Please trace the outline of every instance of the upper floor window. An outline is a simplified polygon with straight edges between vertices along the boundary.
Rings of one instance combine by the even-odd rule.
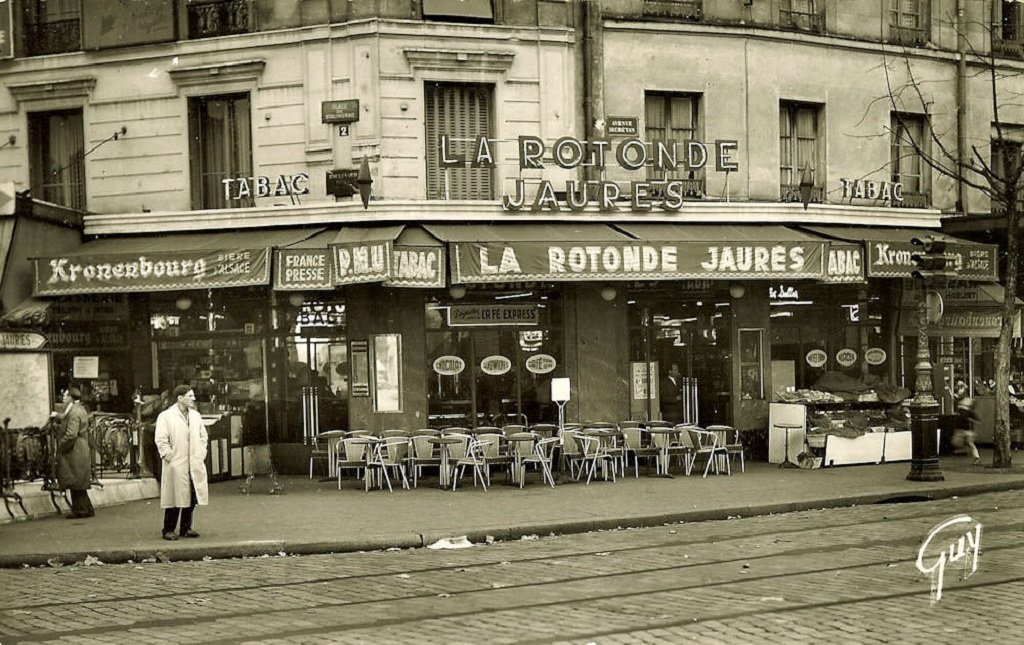
[[[703,20],[703,0],[643,0],[643,15],[653,17],[663,17],[696,22]]]
[[[1024,56],[1024,33],[1022,33],[1022,18],[1024,18],[1024,8],[1021,3],[1016,0],[1004,0],[1001,4],[1001,17],[999,26],[994,30],[992,42],[994,50],[998,53],[1018,57]]]
[[[819,5],[824,4],[819,0],[780,0],[779,19],[780,27],[784,28],[823,33],[825,25],[824,15]]]
[[[780,106],[780,195],[782,201],[801,201],[800,184],[805,180],[813,184],[810,201],[820,203],[823,199],[823,173],[819,163],[822,143],[819,137],[821,114],[821,106],[809,103],[783,102]]]
[[[226,179],[248,178],[252,176],[250,99],[248,94],[219,95],[190,98],[188,108],[190,152],[191,167],[190,172],[193,209],[232,208],[250,206],[254,203],[252,195],[241,192],[247,184],[242,182],[225,182]]]
[[[675,140],[682,151],[685,141],[702,139],[699,121],[700,94],[673,94],[649,92],[645,96],[645,137],[647,142]],[[703,169],[696,171],[687,171],[680,160],[680,167],[675,171],[658,170],[652,166],[648,168],[648,180],[655,182],[668,179],[683,179],[684,196],[693,197],[701,197],[704,193],[704,176]],[[660,188],[656,183],[652,185],[652,194],[658,193]]]
[[[889,33],[891,41],[907,44],[918,45],[926,43],[929,39],[929,0],[889,0]]]
[[[196,39],[247,33],[254,31],[254,14],[252,6],[252,0],[188,0],[186,6],[188,39]]]
[[[441,136],[445,135],[449,146],[446,155],[450,158],[472,159],[473,142],[480,137],[493,138],[492,112],[493,86],[480,84],[442,83],[428,82],[425,87],[425,114],[427,199],[493,200],[493,169],[484,167],[442,167],[441,162]]]
[[[891,118],[891,159],[890,164],[892,182],[902,184],[903,203],[894,201],[892,205],[914,208],[926,208],[930,206],[928,168],[919,152],[926,150],[926,118],[922,115],[899,113],[892,113]]]
[[[492,0],[423,0],[422,11],[424,19],[454,22],[494,23],[494,13]]]
[[[81,109],[28,113],[30,189],[34,197],[49,202],[81,210],[86,208],[83,119]]]
[[[76,51],[81,50],[81,7],[80,0],[27,0],[23,5],[24,16],[25,50],[27,56],[33,56]]]
[[[1004,125],[1001,129],[1002,139],[997,138],[999,133],[994,133],[991,145],[991,167],[993,174],[1004,182],[1016,178],[1018,185],[1018,209],[1019,213],[1024,207],[1024,201],[1020,194],[1020,180],[1024,134],[1024,128]],[[1005,212],[1005,205],[994,201],[991,209],[996,212]],[[992,186],[997,192],[1003,188],[1002,182],[996,181]]]

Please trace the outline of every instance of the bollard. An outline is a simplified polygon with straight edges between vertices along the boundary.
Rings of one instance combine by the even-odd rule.
[[[936,403],[927,403],[911,400],[907,405],[911,415],[912,448],[911,469],[906,479],[912,481],[943,481],[944,477],[939,467],[938,446],[938,417],[940,406]]]

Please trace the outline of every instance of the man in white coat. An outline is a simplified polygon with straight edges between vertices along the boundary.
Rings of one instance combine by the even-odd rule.
[[[162,537],[166,540],[177,540],[178,536],[197,539],[200,535],[192,529],[194,506],[208,504],[207,472],[205,465],[208,442],[208,435],[201,416],[197,410],[194,391],[189,385],[181,385],[174,388],[173,395],[176,402],[159,414],[156,424],[155,443],[163,463],[161,479],[161,506],[164,510]],[[175,530],[180,517],[180,528],[176,534]]]

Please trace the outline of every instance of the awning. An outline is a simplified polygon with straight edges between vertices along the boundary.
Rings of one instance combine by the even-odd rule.
[[[920,248],[910,241],[915,238],[931,237],[947,242],[946,252],[957,257],[956,266],[950,269],[956,271],[958,279],[978,281],[998,281],[998,249],[996,245],[978,243],[953,237],[936,230],[912,228],[854,227],[830,226],[803,226],[806,230],[835,239],[865,243],[867,257],[866,270],[868,277],[908,278],[916,267],[912,259],[912,254],[920,252]]]
[[[34,295],[51,295],[180,290],[265,285],[270,283],[270,248],[296,243],[320,232],[321,228],[290,228],[271,230],[252,230],[218,233],[198,233],[110,238],[89,242],[74,250],[58,256],[34,258],[35,272]]]
[[[443,245],[419,228],[395,225],[362,227],[352,226],[324,231],[317,235],[275,251],[274,289],[286,291],[332,289],[336,286],[348,284],[381,282],[386,286],[425,287],[443,287],[445,283],[445,258]]]
[[[545,224],[450,225],[446,224],[423,225],[425,229],[439,239],[449,243],[452,283],[484,283],[534,281],[579,281],[595,279],[652,279],[648,275],[657,275],[666,262],[673,262],[653,247],[645,250],[626,235],[606,225],[589,223],[549,223]]]
[[[929,324],[927,331],[930,336],[976,337],[998,337],[1002,319],[1004,288],[998,284],[982,284],[956,283],[947,287],[936,289],[943,299],[942,313],[937,322]],[[898,330],[901,335],[912,336],[918,334],[917,301],[918,294],[916,290],[905,290],[902,295]],[[1024,302],[1017,297],[1016,304],[1017,310],[1014,317],[1013,337],[1021,337],[1020,307]]]

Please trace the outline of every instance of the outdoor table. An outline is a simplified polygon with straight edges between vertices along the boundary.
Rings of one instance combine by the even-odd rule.
[[[792,468],[799,466],[790,459],[790,441],[789,439],[791,430],[802,430],[805,426],[801,424],[775,423],[773,427],[780,429],[784,432],[784,445],[785,455],[783,461],[779,464],[779,468]]]
[[[345,435],[345,431],[341,430],[332,430],[323,432],[317,434],[317,442],[326,442],[327,446],[328,474],[331,479],[335,478],[336,472],[337,448],[338,441]]]
[[[669,472],[669,456],[668,449],[670,441],[667,441],[659,447],[659,471],[664,476],[671,476]],[[670,440],[672,435],[679,435],[681,431],[675,428],[663,427],[651,427],[646,430],[652,434],[660,434],[669,435]]]
[[[451,482],[451,475],[449,467],[449,450],[448,446],[465,441],[462,437],[441,435],[427,438],[428,443],[440,446],[439,484],[441,488],[447,488]]]
[[[519,483],[518,479],[522,463],[522,456],[515,446],[510,446],[509,449],[513,456],[514,462],[512,477],[513,483]],[[529,432],[513,433],[507,437],[507,441],[511,444],[516,444],[522,442],[537,442],[537,436]]]

